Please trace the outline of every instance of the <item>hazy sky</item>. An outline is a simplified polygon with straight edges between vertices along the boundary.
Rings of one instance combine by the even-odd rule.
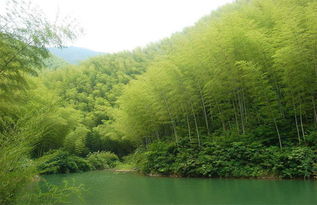
[[[92,49],[97,51],[110,52],[115,52],[123,50],[129,50],[139,46],[144,46],[150,42],[154,42],[169,36],[173,33],[181,30],[185,27],[193,25],[198,20],[220,6],[233,1],[234,0],[30,0],[39,5],[48,16],[53,17],[59,9],[61,14],[75,17],[81,25],[85,32],[85,35],[81,37],[73,43],[76,46]]]

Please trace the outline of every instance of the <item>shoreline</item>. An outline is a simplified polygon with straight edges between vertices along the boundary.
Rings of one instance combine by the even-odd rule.
[[[139,172],[135,169],[108,169],[108,172],[109,171],[123,173],[135,173],[141,176],[149,177],[153,177],[172,178],[183,178],[202,179],[238,179],[245,180],[243,179],[256,180],[276,181],[283,180],[291,180],[310,181],[317,181],[317,177],[309,178],[284,178],[276,176],[269,176],[249,177],[203,177],[195,176],[197,177],[174,175],[165,175],[152,173],[148,174],[141,173]],[[106,172],[107,170],[107,169],[105,170]]]
[[[123,172],[121,173],[128,172],[126,173],[133,172],[138,173],[137,170],[131,169],[108,169],[109,171],[118,172]]]

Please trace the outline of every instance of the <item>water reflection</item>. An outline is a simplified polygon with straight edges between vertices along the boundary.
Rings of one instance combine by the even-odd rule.
[[[204,179],[182,178],[147,177],[129,173],[116,173],[105,171],[97,171],[85,173],[64,175],[53,175],[46,177],[48,181],[59,185],[65,179],[70,180],[74,178],[78,184],[84,184],[88,191],[84,193],[85,202],[81,203],[75,200],[72,204],[102,205],[100,204],[119,205],[153,205],[159,204],[180,205],[192,204],[197,205],[213,204],[234,205],[242,205],[283,204],[292,205],[317,204],[317,182],[312,181],[290,180],[282,180],[278,181],[270,180],[223,179]]]

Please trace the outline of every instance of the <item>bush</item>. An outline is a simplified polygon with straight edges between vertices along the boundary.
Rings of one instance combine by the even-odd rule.
[[[92,165],[94,169],[101,169],[114,168],[116,164],[119,160],[118,156],[110,152],[96,152],[88,154],[87,158],[88,162]]]
[[[258,143],[233,142],[222,144],[211,142],[203,143],[200,147],[194,143],[187,143],[189,142],[179,141],[178,147],[173,143],[157,142],[150,145],[146,150],[137,152],[134,156],[138,170],[146,174],[177,175],[187,177],[255,177],[274,176],[284,178],[308,178],[315,176],[317,165],[316,163],[317,159],[311,147],[286,147],[282,149],[274,146],[268,147]]]
[[[147,163],[147,159],[144,153],[145,151],[143,147],[139,147],[134,153],[124,157],[124,163],[132,165],[134,169],[138,171],[143,173],[147,173],[147,171],[143,168],[145,167]]]
[[[89,162],[85,159],[72,155],[69,152],[61,150],[55,150],[45,155],[40,159],[42,162],[39,166],[38,168],[41,174],[48,174],[65,173],[69,173],[94,170],[93,169],[93,168]]]
[[[303,178],[311,177],[314,173],[315,172],[314,165],[316,162],[316,158],[314,152],[308,147],[293,147],[285,149],[281,152],[276,153],[275,156],[277,162],[274,164],[273,169],[277,175],[281,176],[284,178],[294,178],[305,177]]]
[[[253,177],[258,176],[263,174],[264,170],[259,165],[261,153],[263,153],[263,147],[258,144],[254,144],[246,145],[241,142],[239,143],[220,144],[212,143],[206,143],[199,147],[195,147],[184,149],[180,147],[179,152],[176,157],[176,174],[179,174],[183,176],[206,177]]]

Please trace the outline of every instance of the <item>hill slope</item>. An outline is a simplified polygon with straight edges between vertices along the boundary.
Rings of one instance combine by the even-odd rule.
[[[48,58],[44,60],[45,67],[50,70],[55,70],[59,68],[65,67],[65,66],[69,65],[69,63],[65,61],[65,60],[53,54],[50,54],[52,55]]]
[[[85,60],[91,57],[99,55],[104,53],[91,50],[84,48],[76,47],[70,46],[72,47],[62,48],[63,49],[57,48],[49,48],[49,51],[53,53],[55,55],[63,59],[69,63],[73,64],[77,64],[81,61]]]

